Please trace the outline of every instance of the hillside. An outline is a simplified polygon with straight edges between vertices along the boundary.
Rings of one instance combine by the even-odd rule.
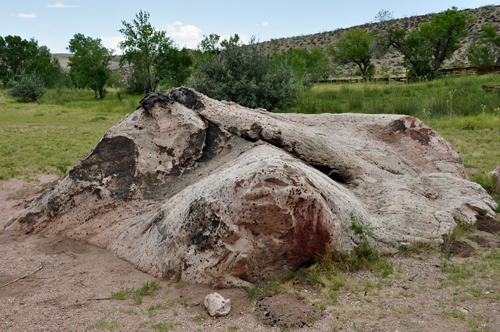
[[[292,48],[305,48],[309,50],[319,47],[325,50],[331,44],[335,44],[344,33],[357,27],[359,27],[369,32],[374,30],[380,32],[385,31],[386,23],[368,23],[363,25],[355,26],[349,28],[323,32],[315,34],[276,39],[260,43],[266,51],[271,51],[275,44],[280,52],[285,52]],[[487,24],[492,23],[498,30],[500,27],[500,6],[494,6],[493,5],[480,7],[475,9],[467,9],[460,11],[473,14],[478,19],[468,26],[469,35],[461,41],[463,47],[456,52],[450,61],[445,62],[445,66],[454,67],[459,67],[467,64],[467,59],[466,52],[469,45],[478,40],[482,24]],[[397,72],[403,73],[406,70],[400,64],[403,58],[399,53],[392,49],[380,59],[373,59],[378,72],[383,67],[388,67]],[[418,27],[422,22],[429,22],[433,14],[408,17],[395,20],[394,26],[398,28],[404,28],[408,30],[412,30]],[[61,64],[66,71],[70,70],[67,68],[68,58],[72,54],[53,54],[53,56],[58,58]],[[342,74],[347,75],[354,71],[357,67],[354,65],[348,65],[344,66],[337,66],[336,69]],[[111,68],[118,71],[119,56],[115,56],[112,61]]]

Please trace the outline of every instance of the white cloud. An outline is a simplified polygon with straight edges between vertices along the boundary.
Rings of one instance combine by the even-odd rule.
[[[172,24],[167,24],[167,35],[173,39],[177,43],[182,46],[190,48],[196,48],[199,42],[202,40],[202,30],[192,25],[184,25],[181,21],[177,21]]]
[[[47,7],[52,8],[64,8],[79,7],[78,5],[68,5],[60,3],[55,3],[57,4],[51,4],[47,5]]]
[[[18,17],[25,18],[36,18],[36,13],[27,14],[21,13],[20,14],[19,12]]]
[[[268,26],[269,24],[267,21],[261,24],[257,24],[254,26]]]
[[[46,27],[50,27],[53,25],[51,24],[42,24],[39,26]]]
[[[125,38],[121,36],[115,36],[111,37],[100,37],[102,41],[102,43],[104,47],[113,49],[115,54],[121,54],[121,51],[118,45],[121,42],[125,40]]]

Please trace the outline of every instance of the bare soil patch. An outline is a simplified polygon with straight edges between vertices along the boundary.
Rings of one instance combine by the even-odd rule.
[[[478,230],[480,231],[484,231],[490,233],[496,233],[500,232],[500,222],[499,222],[493,218],[488,216],[476,215],[477,219],[476,224]]]
[[[450,242],[445,242],[440,245],[442,251],[447,253],[452,256],[469,257],[475,252],[475,249],[470,245],[468,243],[454,240]]]
[[[296,295],[287,293],[289,294],[280,294],[273,296],[265,297],[259,300],[257,316],[265,324],[271,326],[276,326],[284,329],[289,328],[298,327],[303,328],[309,326],[313,326],[315,322],[324,316],[320,309],[313,305],[305,299],[299,299]]]
[[[473,235],[469,237],[469,239],[475,242],[482,248],[500,248],[500,240],[498,240],[490,236],[486,235],[482,234],[484,235]]]

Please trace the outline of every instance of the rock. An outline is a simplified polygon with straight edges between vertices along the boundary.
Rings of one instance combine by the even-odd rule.
[[[230,313],[231,307],[231,299],[225,299],[218,293],[214,292],[206,296],[204,300],[204,304],[206,309],[210,316],[215,317],[225,316]]]
[[[233,103],[216,101],[187,88],[178,88],[165,95],[154,93],[141,100],[139,107],[106,132],[99,144],[69,172],[68,176],[36,199],[24,210],[11,217],[5,228],[31,234],[41,232],[61,235],[85,241],[108,250],[154,276],[205,284],[215,287],[249,286],[253,283],[266,280],[320,254],[333,251],[350,252],[364,240],[349,227],[355,222],[372,231],[369,242],[382,250],[419,241],[433,240],[439,242],[456,227],[455,217],[474,224],[478,210],[493,215],[497,205],[480,185],[469,181],[457,150],[436,132],[414,117],[402,115],[334,114],[309,115],[299,114],[274,114],[261,109],[252,110]]]
[[[496,175],[497,179],[496,184],[498,186],[500,186],[500,164],[496,169],[490,172],[489,175]]]

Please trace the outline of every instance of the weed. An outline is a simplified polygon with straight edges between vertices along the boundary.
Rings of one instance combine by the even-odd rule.
[[[134,289],[128,289],[127,287],[127,289],[119,291],[120,292],[112,292],[111,294],[111,298],[117,300],[125,300],[129,299],[131,295],[134,291]]]
[[[153,298],[156,293],[159,289],[160,288],[158,283],[155,281],[150,281],[152,282],[147,282],[140,288],[135,291],[135,293],[139,296],[150,296]]]
[[[177,317],[178,315],[177,311],[174,309],[173,308],[173,313],[174,317]]]
[[[420,258],[420,254],[421,255],[427,252],[434,252],[438,250],[438,246],[435,242],[430,240],[431,241],[419,241],[415,242],[410,245],[406,246],[401,246],[398,251],[400,255],[404,256],[405,257],[409,257]]]
[[[120,312],[127,313],[125,314],[132,315],[138,315],[138,312],[134,309],[126,309],[128,310],[121,308],[120,307]]]
[[[233,325],[231,325],[227,327],[227,332],[236,332],[239,328],[240,327]]]
[[[147,310],[150,318],[151,317],[156,316],[156,310],[164,310],[168,308],[166,305],[162,304],[157,304],[155,305],[151,305]]]
[[[95,323],[87,326],[87,330],[95,329],[97,328],[106,329],[110,330],[118,326],[118,322],[114,320],[110,322],[107,322],[103,320],[100,320]]]
[[[410,307],[404,306],[391,306],[393,305],[389,306],[396,314],[408,314],[412,312],[412,309]]]
[[[196,322],[201,322],[207,319],[207,315],[203,312],[201,312],[193,318]]]
[[[247,291],[247,298],[251,303],[255,303],[261,295],[259,288],[255,287],[251,288],[248,288]]]
[[[142,297],[137,294],[139,293],[134,292],[132,295],[133,303],[132,301],[131,305],[135,305],[138,306],[142,304],[143,302]]]
[[[169,331],[169,330],[178,325],[180,325],[180,323],[176,323],[161,323],[153,324],[151,325],[154,331],[165,332]]]

